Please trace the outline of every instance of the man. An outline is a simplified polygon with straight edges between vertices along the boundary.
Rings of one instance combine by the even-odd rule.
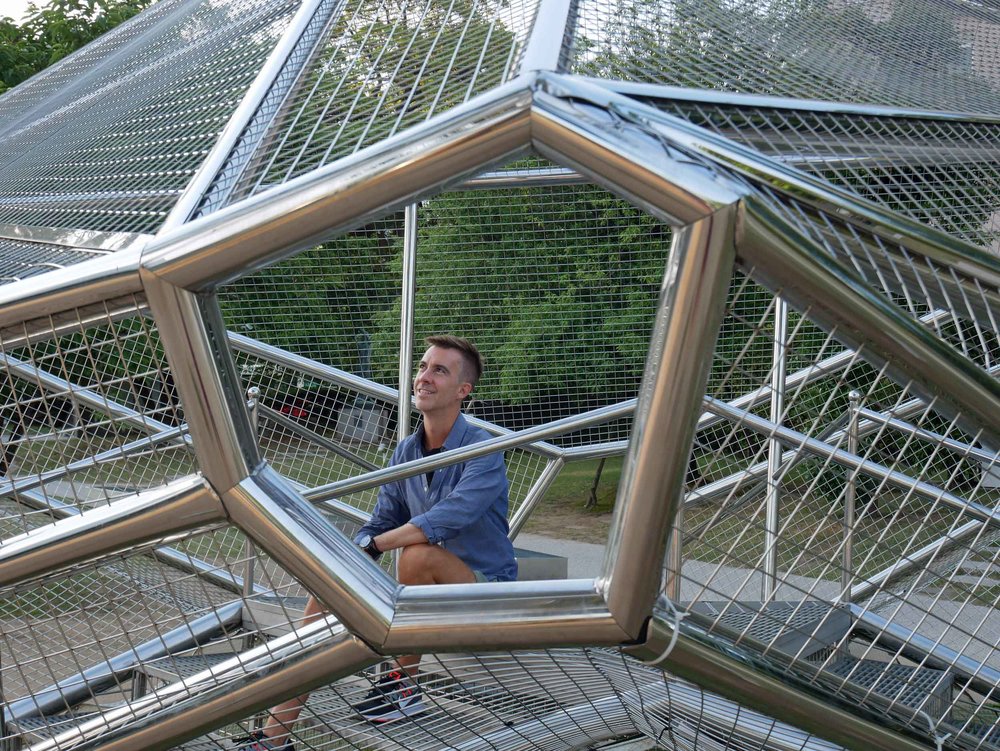
[[[508,483],[502,455],[497,453],[382,486],[370,521],[360,529],[354,541],[375,559],[387,551],[398,550],[398,579],[403,584],[443,584],[515,580],[518,571],[513,549],[507,535]],[[472,343],[460,337],[441,335],[426,338],[427,348],[419,364],[413,383],[414,402],[423,419],[415,433],[399,443],[390,462],[391,466],[479,442],[489,437],[486,431],[470,426],[461,413],[461,405],[479,380],[483,367],[481,355]],[[398,658],[398,666],[380,677],[368,697],[354,708],[369,721],[379,723],[412,716],[426,709],[417,680],[418,654]],[[272,709],[265,729],[236,746],[245,751],[294,751],[287,736],[307,697],[301,696]],[[321,613],[323,608],[311,597],[305,611],[307,621]]]

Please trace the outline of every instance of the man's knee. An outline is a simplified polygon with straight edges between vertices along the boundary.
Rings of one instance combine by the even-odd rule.
[[[420,584],[433,583],[433,575],[435,553],[441,549],[428,543],[421,543],[404,547],[399,556],[397,572],[399,582],[403,584]]]
[[[424,543],[405,547],[399,556],[398,577],[401,584],[466,583],[475,582],[475,577],[471,569],[455,555],[438,546]]]

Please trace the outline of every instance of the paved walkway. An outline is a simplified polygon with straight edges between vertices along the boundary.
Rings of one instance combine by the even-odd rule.
[[[599,575],[603,563],[605,546],[596,544],[556,539],[534,534],[520,533],[514,541],[516,547],[553,555],[561,556],[567,558],[567,577],[572,579],[577,578],[592,578]]]

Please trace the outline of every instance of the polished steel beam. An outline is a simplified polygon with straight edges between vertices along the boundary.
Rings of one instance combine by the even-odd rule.
[[[762,601],[769,601],[778,587],[777,569],[780,515],[781,464],[783,450],[780,440],[772,436],[768,441],[768,468],[765,498],[765,518],[764,567],[762,581]],[[786,383],[786,360],[788,317],[788,305],[780,295],[775,298],[772,356],[772,371],[770,375],[770,418],[772,423],[780,424],[784,418]]]
[[[940,639],[932,639],[914,632],[860,605],[850,605],[855,629],[895,651],[899,651],[917,663],[952,672],[974,689],[982,692],[988,696],[995,696],[1000,689],[1000,671],[961,654],[942,644]]]
[[[575,170],[661,220],[673,226],[686,226],[738,201],[745,191],[709,162],[675,144],[670,133],[652,134],[643,126],[623,122],[606,100],[614,95],[600,88],[582,84],[573,79],[552,74],[541,74],[532,107],[531,130],[533,146],[542,156]]]
[[[305,626],[298,630],[231,658],[220,664],[121,706],[107,709],[98,715],[33,746],[31,751],[81,751],[98,748],[102,751],[165,751],[203,734],[237,721],[284,700],[335,681],[375,662],[379,656],[330,617]]]
[[[227,162],[238,161],[243,166],[268,128],[259,121],[256,128],[249,127],[252,121],[272,117],[309,55],[303,54],[293,55],[311,24],[322,28],[336,7],[341,4],[340,0],[304,0],[260,69],[197,171],[187,184],[157,233],[161,235],[188,221]],[[230,191],[238,178],[234,175],[226,175],[225,182]],[[213,197],[215,206],[225,201],[227,194]],[[321,9],[326,9],[319,18],[315,18]]]
[[[414,324],[417,281],[418,221],[418,205],[412,202],[404,208],[404,240],[402,258],[401,304],[397,412],[397,441],[402,441],[410,434],[412,379],[412,369],[414,350]]]
[[[378,469],[379,465],[374,464],[363,457],[351,451],[291,418],[258,402],[254,408],[260,416],[274,423],[295,435],[323,448],[368,471]]]
[[[978,521],[970,521],[953,530],[949,530],[945,535],[916,551],[907,554],[882,571],[864,577],[862,581],[850,587],[847,602],[858,602],[873,596],[900,579],[919,570],[923,571],[931,561],[953,548],[967,545],[967,541],[979,535],[986,525]]]
[[[812,241],[778,216],[762,201],[750,196],[743,202],[737,244],[742,262],[754,269],[754,276],[773,289],[780,289],[799,310],[809,310],[810,318],[854,347],[865,344],[865,359],[885,362],[917,391],[939,401],[942,406],[959,415],[960,422],[974,435],[982,428],[982,439],[994,446],[1000,445],[1000,382],[957,352],[932,332],[902,313],[887,300],[868,289]]]
[[[510,189],[585,184],[589,182],[585,177],[575,171],[560,167],[537,167],[521,169],[503,169],[484,172],[452,187],[449,191],[460,191]]]
[[[378,646],[381,652],[396,654],[572,646],[617,645],[633,638],[620,625],[609,610],[598,581],[587,579],[411,586],[401,588],[396,600],[395,613],[385,640]]]
[[[510,519],[509,528],[509,537],[514,540],[549,488],[558,476],[565,464],[564,459],[556,458],[548,461],[536,480],[529,489],[520,505]]]
[[[102,308],[107,300],[143,292],[138,273],[141,245],[27,279],[0,286],[0,329],[32,320],[60,314],[66,311],[95,306]]]
[[[662,615],[654,615],[648,627],[648,635],[643,645],[626,647],[623,651],[649,664],[655,665],[681,679],[688,680],[735,702],[854,751],[928,751],[927,745],[893,731],[831,702],[829,693],[808,693],[806,688],[793,685],[783,673],[769,671],[766,663],[742,659],[722,643],[714,642],[712,638],[682,624],[680,632],[675,634],[676,624],[670,624]]]
[[[635,399],[619,403],[515,432],[507,432],[477,443],[443,452],[439,454],[402,463],[354,477],[315,487],[305,492],[304,496],[314,503],[382,486],[387,483],[404,479],[483,456],[529,445],[541,440],[617,419],[630,415],[635,407]]]
[[[243,579],[230,573],[226,570],[173,548],[165,547],[156,547],[149,553],[152,557],[175,569],[192,574],[212,585],[236,594],[242,594],[245,590]],[[77,506],[63,503],[31,489],[18,491],[16,501],[18,505],[45,512],[49,516],[57,520],[80,516],[81,512]],[[258,585],[254,587],[254,593],[261,593],[269,590]]]
[[[20,720],[62,712],[127,679],[137,665],[189,650],[213,641],[216,637],[242,625],[243,602],[237,600],[210,611],[151,639],[36,692],[30,696],[11,702],[3,712],[7,720]]]
[[[0,546],[0,587],[8,587],[46,572],[114,553],[148,541],[163,539],[179,533],[207,528],[226,520],[221,501],[206,485],[200,476],[194,475],[105,505],[94,507],[79,514],[7,539]]]
[[[1000,260],[979,247],[862,198],[853,192],[774,160],[757,151],[629,97],[617,94],[600,84],[590,85],[579,79],[543,73],[539,83],[569,96],[589,101],[613,111],[622,121],[640,123],[654,134],[666,135],[676,144],[746,177],[756,183],[762,183],[781,194],[806,202],[862,229],[883,237],[891,244],[901,244],[939,264],[954,268],[963,275],[981,281],[985,295],[1000,288]]]
[[[571,19],[576,11],[577,0],[540,0],[535,16],[531,32],[524,49],[518,68],[520,74],[537,71],[559,71],[564,67],[567,50],[564,40],[567,34],[573,31],[568,27]]]
[[[972,113],[948,112],[820,100],[800,99],[762,95],[737,93],[719,90],[689,88],[659,84],[588,77],[579,78],[624,95],[640,99],[656,99],[685,101],[750,108],[775,109],[898,119],[932,120],[969,123],[1000,124],[1000,119],[993,115]]]
[[[629,450],[623,469],[607,547],[602,580],[609,608],[628,634],[637,639],[659,593],[668,533],[680,507],[690,452],[733,267],[733,222],[737,213],[733,205],[687,227],[675,229],[635,413]]]
[[[106,232],[73,228],[41,227],[23,225],[0,223],[0,238],[32,243],[39,243],[64,247],[70,250],[77,250],[89,257],[101,254],[107,254],[143,246],[151,239],[152,235],[123,232]]]
[[[393,614],[393,605],[399,585],[388,577],[358,546],[325,520],[315,508],[267,465],[263,464],[249,477],[222,495],[224,505],[233,522],[330,610],[354,633],[369,643],[380,644],[384,641]]]
[[[914,425],[896,417],[861,407],[858,411],[859,416],[872,422],[881,424],[907,435],[932,443],[936,446],[947,449],[967,459],[974,459],[992,465],[1000,465],[1000,453],[982,449],[969,444]]]
[[[242,481],[261,461],[254,429],[250,422],[243,395],[243,388],[229,352],[227,335],[215,296],[198,295],[180,288],[143,269],[141,273],[151,311],[159,324],[160,336],[182,404],[193,447],[206,478],[220,494]]]
[[[1000,526],[1000,511],[955,495],[929,483],[915,479],[905,474],[892,469],[786,427],[776,425],[749,412],[738,410],[721,401],[705,397],[706,406],[718,414],[727,416],[742,427],[766,436],[776,436],[788,445],[796,447],[787,454],[793,455],[803,452],[828,459],[850,469],[863,472],[881,481],[899,488],[933,503],[940,503],[993,526]]]
[[[174,286],[194,290],[211,289],[413,202],[527,150],[530,139],[529,107],[531,100],[530,77],[522,77],[357,153],[182,226],[152,241],[143,256],[143,267]]]

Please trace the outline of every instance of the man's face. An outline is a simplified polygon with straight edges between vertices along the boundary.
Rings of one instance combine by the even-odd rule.
[[[462,354],[457,350],[435,346],[431,346],[424,354],[417,368],[413,386],[416,408],[425,415],[436,411],[459,410],[463,399],[471,392],[472,386],[465,380]]]

